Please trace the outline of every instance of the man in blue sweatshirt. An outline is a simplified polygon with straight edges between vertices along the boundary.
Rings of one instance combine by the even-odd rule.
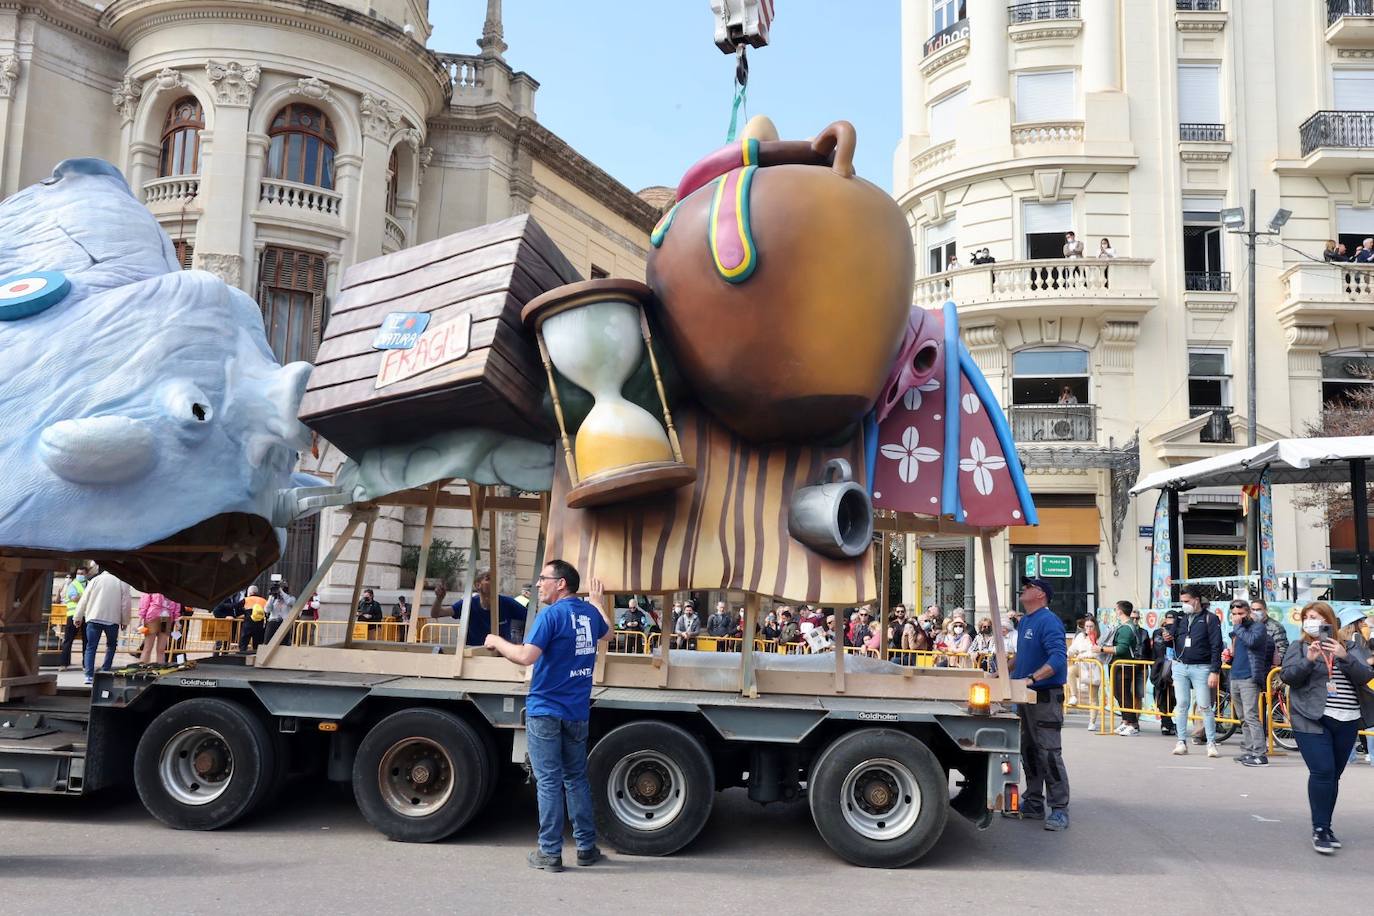
[[[1242,598],[1231,601],[1230,612],[1232,653],[1230,679],[1230,688],[1233,712],[1242,718],[1242,754],[1236,759],[1245,766],[1268,766],[1265,736],[1260,719],[1260,700],[1267,678],[1274,650],[1264,623],[1253,618],[1249,602]]]
[[[1062,755],[1063,693],[1067,670],[1065,630],[1062,621],[1047,606],[1053,595],[1052,585],[1043,578],[1024,579],[1019,602],[1026,613],[1019,623],[1017,633],[1017,653],[1011,676],[1013,680],[1024,679],[1035,693],[1037,702],[1018,705],[1022,761],[1028,785],[1022,796],[1021,813],[1024,818],[1044,818],[1044,829],[1058,831],[1068,829],[1069,782]]]

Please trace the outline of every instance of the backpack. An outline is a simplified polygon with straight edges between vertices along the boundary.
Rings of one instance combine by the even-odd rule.
[[[1142,627],[1134,624],[1130,624],[1133,633],[1132,642],[1130,648],[1130,658],[1134,660],[1142,660],[1148,657],[1146,653],[1147,645],[1147,637]]]

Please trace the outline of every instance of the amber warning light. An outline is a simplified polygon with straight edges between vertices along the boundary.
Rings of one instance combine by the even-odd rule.
[[[975,682],[969,687],[968,710],[970,714],[979,715],[986,715],[990,714],[991,692],[989,685],[984,682]]]

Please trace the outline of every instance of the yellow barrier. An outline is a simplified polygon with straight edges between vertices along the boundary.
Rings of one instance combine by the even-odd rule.
[[[615,629],[610,651],[619,654],[647,654],[647,642],[646,635],[642,631]]]
[[[1125,671],[1131,668],[1142,668],[1146,677],[1154,662],[1147,659],[1120,659],[1111,661],[1110,676],[1109,719],[1114,722],[1116,716],[1123,712],[1154,717],[1161,719],[1172,718],[1172,714],[1166,715],[1159,711],[1157,703],[1145,707],[1142,702],[1145,691],[1141,689],[1137,702],[1143,705],[1123,706],[1119,703],[1117,686],[1124,686]],[[1242,720],[1233,715],[1225,715],[1220,712],[1224,705],[1230,709],[1229,683],[1224,676],[1218,679],[1218,684],[1213,690],[1213,702],[1214,720],[1218,725],[1242,726]],[[1193,723],[1204,722],[1204,717],[1197,713],[1195,704],[1189,711],[1188,722]],[[1223,665],[1223,672],[1229,671],[1230,665]],[[1179,740],[1187,740],[1188,735],[1181,735]],[[1228,690],[1223,703],[1223,689]],[[1261,718],[1265,721],[1262,703]]]
[[[1099,659],[1087,657],[1071,660],[1069,671],[1079,677],[1071,677],[1072,692],[1068,683],[1064,693],[1064,709],[1084,709],[1090,713],[1090,727],[1095,725],[1100,734],[1108,734],[1108,724],[1113,720],[1108,708],[1110,682],[1104,665]],[[1084,670],[1096,671],[1097,683],[1091,683],[1091,677],[1086,685],[1082,676]],[[1089,702],[1085,703],[1079,701],[1085,687],[1087,687]]]
[[[424,624],[420,629],[419,641],[425,643],[433,643],[457,649],[462,621],[455,622],[432,622]]]
[[[172,647],[178,652],[222,654],[236,650],[241,624],[240,620],[232,618],[216,618],[196,615],[188,618],[182,618],[177,629],[178,638]]]

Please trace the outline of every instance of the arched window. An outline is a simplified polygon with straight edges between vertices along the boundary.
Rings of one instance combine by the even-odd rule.
[[[398,150],[392,150],[388,166],[388,171],[386,201],[386,213],[394,217],[396,214],[399,183],[399,173]]]
[[[194,96],[187,96],[178,100],[169,108],[162,131],[159,177],[199,174],[200,131],[205,127],[202,106]]]
[[[267,177],[333,189],[335,181],[334,167],[336,140],[334,129],[327,116],[318,109],[307,105],[293,104],[285,107],[276,115],[268,132],[271,140],[268,156]]]

